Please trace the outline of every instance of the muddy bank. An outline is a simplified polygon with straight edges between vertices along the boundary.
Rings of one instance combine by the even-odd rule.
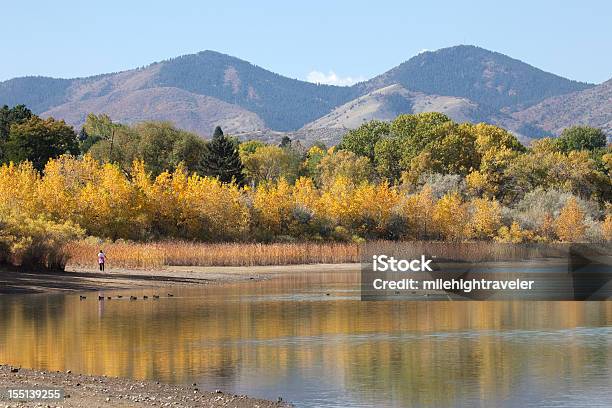
[[[285,402],[275,402],[237,395],[199,390],[197,386],[172,385],[149,381],[141,381],[101,376],[90,376],[75,374],[67,372],[48,372],[44,371],[14,368],[6,365],[0,365],[0,389],[5,395],[7,389],[15,388],[62,389],[65,394],[65,398],[58,400],[21,402],[7,399],[6,395],[0,396],[0,406],[7,407],[133,407],[216,407],[256,408],[287,407],[292,405]]]
[[[319,271],[350,271],[359,272],[359,264],[311,264],[307,265],[269,266],[235,267],[193,267],[171,266],[160,269],[149,270],[137,269],[108,268],[104,273],[94,269],[89,269],[77,267],[68,267],[65,272],[57,273],[36,273],[11,270],[0,270],[0,294],[52,293],[145,288],[165,287],[177,285],[193,285],[216,284],[245,280],[261,280],[270,278],[279,273],[293,273]]]

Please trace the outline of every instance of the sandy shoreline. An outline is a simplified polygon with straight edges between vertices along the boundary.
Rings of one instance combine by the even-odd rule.
[[[53,293],[127,289],[165,287],[177,285],[192,285],[215,284],[247,280],[259,280],[268,279],[280,273],[293,273],[323,271],[359,271],[359,264],[311,264],[305,265],[234,267],[210,267],[170,266],[160,269],[153,269],[149,270],[139,269],[110,268],[103,272],[93,269],[69,266],[65,272],[55,273],[35,273],[10,270],[0,270],[0,295],[13,294]]]
[[[292,405],[284,402],[274,402],[245,396],[199,390],[196,385],[173,385],[150,381],[146,381],[100,376],[89,376],[65,372],[50,372],[35,370],[14,368],[6,365],[0,365],[0,389],[4,395],[0,395],[0,406],[6,407],[128,407],[203,407],[269,408],[276,407],[287,407]],[[34,401],[21,402],[7,399],[7,389],[22,389],[26,388],[45,389],[62,389],[66,395],[63,400]]]

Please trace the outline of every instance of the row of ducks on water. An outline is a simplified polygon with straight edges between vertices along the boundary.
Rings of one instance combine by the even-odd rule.
[[[86,296],[80,295],[79,298],[82,302],[82,300],[86,300],[88,298]],[[100,301],[105,300],[105,296],[98,296],[98,300]],[[152,295],[153,300],[154,299],[160,299],[160,295]],[[130,296],[129,299],[132,300],[136,300],[139,298],[135,296]],[[141,297],[143,298],[141,299],[145,300],[149,299],[149,296],[145,295]],[[121,299],[124,297],[121,295],[117,295],[116,297],[117,299]],[[167,297],[174,297],[174,295],[168,292]],[[112,299],[111,295],[106,297],[107,301]]]

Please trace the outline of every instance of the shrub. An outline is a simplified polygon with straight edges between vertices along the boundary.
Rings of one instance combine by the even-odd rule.
[[[499,229],[498,234],[495,238],[495,241],[502,243],[507,243],[518,244],[524,242],[529,241],[533,239],[531,232],[522,229],[517,222],[512,222],[511,227],[503,226]]]
[[[568,192],[564,192],[554,189],[546,190],[539,188],[526,194],[520,202],[518,202],[514,209],[510,210],[510,217],[518,222],[522,228],[534,230],[541,228],[543,224],[548,216],[557,217],[569,199],[574,199],[585,212],[585,216],[594,219],[600,218],[598,204],[577,198]]]
[[[454,174],[427,173],[419,177],[419,185],[428,185],[431,189],[433,195],[437,200],[449,193],[457,192],[461,195],[464,195],[467,189],[465,179],[460,175]]]
[[[65,248],[66,244],[81,237],[83,233],[81,228],[69,222],[59,223],[47,220],[41,217],[37,218],[32,218],[16,213],[3,213],[0,217],[0,261],[29,269],[63,270],[69,258]]]

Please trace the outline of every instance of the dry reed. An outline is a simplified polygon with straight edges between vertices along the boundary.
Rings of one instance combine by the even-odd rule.
[[[381,241],[367,242],[364,248],[354,243],[278,243],[272,244],[250,243],[198,243],[175,241],[168,241],[149,243],[118,242],[101,244],[89,239],[68,244],[66,250],[70,258],[69,266],[97,267],[97,251],[102,248],[107,255],[109,266],[120,268],[140,268],[149,269],[167,266],[245,266],[268,265],[356,263],[361,262],[360,253],[368,259],[373,254],[385,254],[399,258],[418,257],[422,254],[429,256],[435,255],[439,259],[474,262],[528,259],[557,256],[564,247],[561,243],[553,245],[529,244],[516,245],[487,242],[401,242]]]
[[[71,242],[66,248],[70,257],[69,266],[96,267],[98,249],[103,249],[107,256],[108,266],[123,268],[160,268],[166,266],[238,266],[271,265],[333,263],[348,263],[359,262],[359,245],[350,243],[288,243],[268,244],[246,243],[226,243],[214,244],[183,242],[129,243],[109,243],[99,244],[88,241]]]

